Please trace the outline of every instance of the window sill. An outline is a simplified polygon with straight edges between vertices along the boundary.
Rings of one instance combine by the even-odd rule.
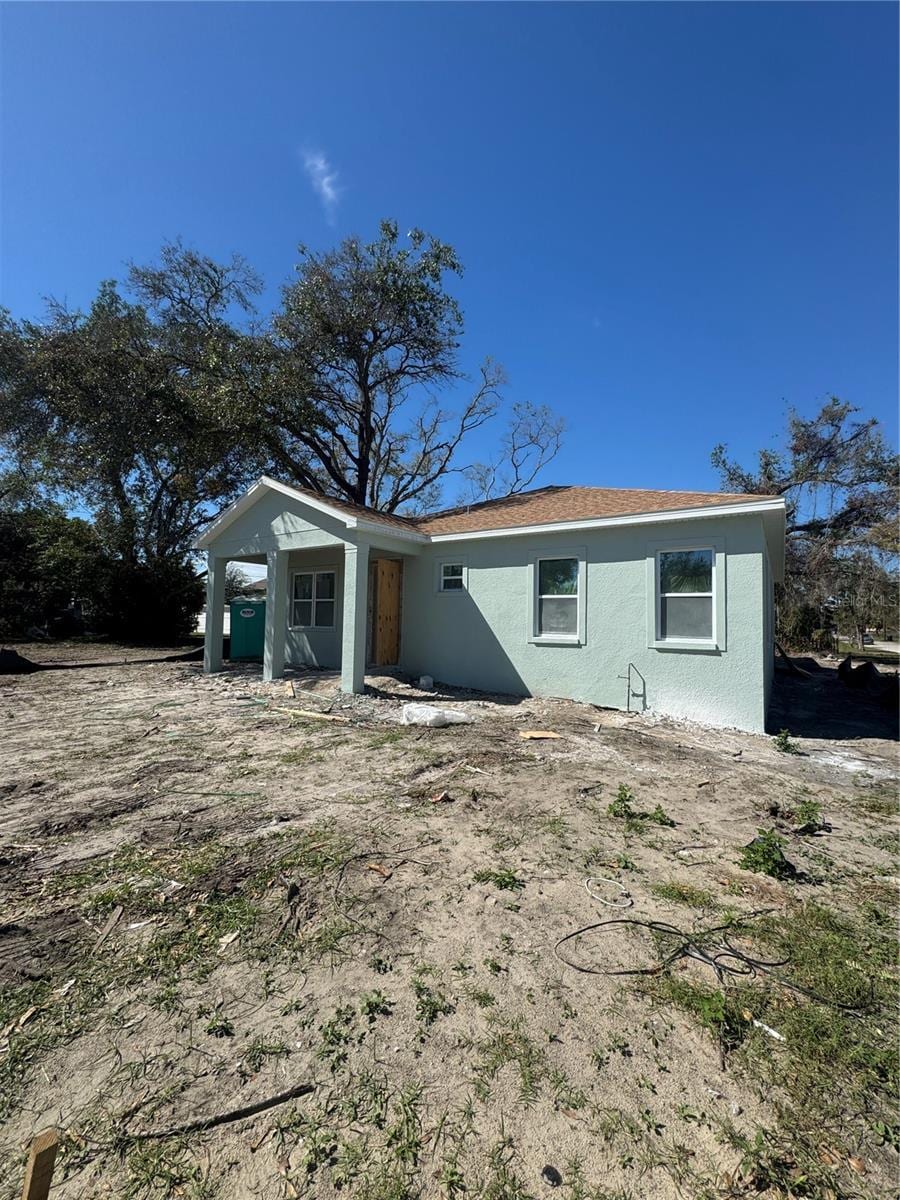
[[[583,644],[582,639],[577,635],[541,635],[535,636],[529,639],[530,643],[535,645],[566,646],[579,646]]]
[[[711,639],[707,640],[672,639],[658,639],[650,643],[650,648],[660,650],[669,650],[703,652],[720,652],[720,647],[717,641]]]
[[[335,625],[327,626],[313,626],[289,625],[288,630],[292,632],[298,632],[309,633],[331,631],[335,629]]]

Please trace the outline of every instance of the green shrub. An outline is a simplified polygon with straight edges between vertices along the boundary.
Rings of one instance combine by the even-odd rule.
[[[782,848],[786,843],[773,829],[765,830],[760,829],[756,838],[742,849],[737,865],[752,872],[765,874],[777,879],[792,878],[796,873],[796,869],[784,856]]]

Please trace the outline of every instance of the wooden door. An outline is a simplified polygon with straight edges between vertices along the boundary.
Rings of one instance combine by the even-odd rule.
[[[402,565],[400,560],[378,559],[375,563],[374,646],[373,663],[380,666],[395,665],[399,662],[400,638],[401,571]]]

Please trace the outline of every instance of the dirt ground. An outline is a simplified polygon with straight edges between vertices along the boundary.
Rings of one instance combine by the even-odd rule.
[[[897,970],[893,943],[897,849],[897,743],[889,737],[893,718],[862,711],[828,674],[780,679],[778,717],[792,733],[787,741],[563,702],[420,692],[392,677],[370,678],[367,696],[339,697],[333,678],[304,672],[267,686],[252,665],[205,677],[195,662],[134,663],[143,650],[16,646],[29,659],[107,664],[0,678],[0,990],[0,1198],[18,1197],[29,1139],[51,1123],[64,1131],[52,1197],[477,1197],[518,1200],[550,1194],[580,1198],[894,1195],[898,1138],[892,1069]],[[465,712],[471,724],[426,728],[399,724],[403,704],[420,698]],[[201,1129],[184,1129],[259,1103],[261,1111]],[[775,832],[754,860],[741,855],[760,830]]]

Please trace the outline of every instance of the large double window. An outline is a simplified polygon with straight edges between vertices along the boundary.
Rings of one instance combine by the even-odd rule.
[[[657,556],[657,639],[661,642],[669,641],[711,643],[715,636],[715,554],[713,548],[691,548],[660,551]]]
[[[292,626],[303,628],[333,628],[335,623],[335,573],[332,569],[327,571],[296,572],[293,579],[292,606]]]

